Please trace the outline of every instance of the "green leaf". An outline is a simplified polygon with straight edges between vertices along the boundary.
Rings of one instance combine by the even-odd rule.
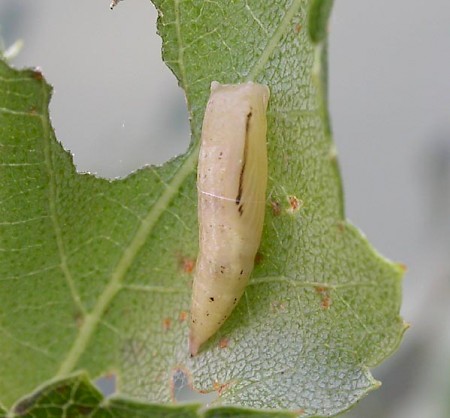
[[[327,33],[328,20],[332,9],[333,4],[333,0],[312,0],[311,3],[309,15],[309,32],[312,42],[317,43],[324,41],[326,39]]]
[[[248,410],[235,408],[214,408],[201,413],[200,406],[195,404],[178,406],[169,405],[146,404],[129,399],[114,397],[106,400],[100,392],[93,386],[85,373],[81,373],[51,383],[39,389],[31,395],[22,399],[18,402],[8,418],[34,418],[38,417],[47,418],[57,418],[63,416],[73,418],[79,417],[102,418],[180,418],[245,418],[249,417],[268,418],[291,418],[297,415],[290,413]]]
[[[200,405],[168,406],[144,404],[127,399],[113,398],[105,400],[103,396],[90,382],[86,374],[79,374],[52,383],[21,400],[15,407],[10,417],[37,418],[35,417],[49,418],[68,417],[73,418],[80,417],[103,418],[141,418],[145,417],[158,418],[199,418],[198,412]]]
[[[174,396],[174,376],[182,372],[198,392],[218,391],[206,416],[267,416],[267,412],[247,409],[276,409],[279,417],[291,411],[305,416],[332,415],[348,408],[377,385],[369,371],[395,350],[406,327],[399,316],[403,269],[378,255],[358,230],[344,220],[341,184],[326,108],[326,37],[310,35],[321,32],[331,4],[321,7],[318,1],[295,0],[206,2],[202,1],[154,0],[161,14],[157,24],[163,41],[163,56],[185,90],[194,140],[188,153],[159,167],[146,167],[121,180],[111,181],[76,172],[70,155],[56,142],[47,109],[52,90],[38,71],[17,71],[0,62],[0,401],[8,407],[46,380],[63,379],[82,368],[93,378],[112,372],[118,377],[118,393],[142,402],[172,403]],[[212,80],[230,84],[251,80],[267,84],[272,91],[268,114],[269,182],[265,228],[258,262],[246,293],[232,316],[194,359],[189,357],[187,341],[192,265],[197,253],[197,227],[195,173],[201,121]],[[52,382],[38,393],[56,390]]]

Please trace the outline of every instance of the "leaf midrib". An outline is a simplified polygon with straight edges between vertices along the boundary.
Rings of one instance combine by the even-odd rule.
[[[96,327],[108,306],[118,292],[122,287],[121,283],[123,278],[147,239],[157,221],[166,208],[178,192],[185,179],[192,173],[195,167],[197,159],[197,149],[195,146],[191,151],[170,182],[166,184],[166,188],[147,215],[142,221],[136,233],[128,245],[124,250],[123,254],[117,265],[113,271],[109,282],[100,296],[94,308],[91,313],[86,315],[84,322],[81,327],[78,335],[68,354],[59,369],[56,376],[59,377],[65,376],[73,370],[78,360],[87,346]]]

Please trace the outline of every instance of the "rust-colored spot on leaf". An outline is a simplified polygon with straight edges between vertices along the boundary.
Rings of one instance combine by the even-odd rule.
[[[163,327],[164,331],[168,331],[171,327],[172,323],[172,320],[170,318],[166,318],[164,319],[163,320]]]
[[[321,306],[324,309],[328,309],[331,305],[331,299],[329,295],[325,295],[322,297]]]
[[[300,31],[302,30],[302,25],[299,23],[297,23],[294,28],[294,32],[297,34],[301,32]]]
[[[44,77],[43,76],[42,72],[40,70],[36,69],[32,71],[32,76],[35,80],[40,81],[42,81]]]
[[[329,288],[325,286],[315,286],[315,289],[318,294],[320,294],[321,298],[321,308],[324,309],[328,309],[331,305],[332,301],[329,292]]]
[[[303,202],[295,196],[293,195],[289,195],[288,198],[289,205],[288,212],[292,213],[296,212],[303,206]]]
[[[213,384],[213,389],[217,392],[220,397],[224,391],[230,386],[230,383],[222,383],[222,384],[216,381]]]
[[[187,257],[181,257],[180,260],[180,266],[183,272],[187,274],[191,274],[194,270],[195,268],[195,264],[196,264],[194,259]]]
[[[273,216],[279,216],[281,213],[281,205],[279,201],[272,200],[270,203],[271,204],[272,212]]]
[[[179,315],[179,321],[182,322],[186,321],[186,320],[188,316],[188,312],[186,311],[181,311]]]
[[[229,345],[229,339],[225,337],[223,338],[219,341],[219,348],[223,349],[228,347]]]
[[[258,251],[256,254],[255,259],[255,263],[256,265],[261,264],[261,263],[264,259],[264,255],[260,252]]]

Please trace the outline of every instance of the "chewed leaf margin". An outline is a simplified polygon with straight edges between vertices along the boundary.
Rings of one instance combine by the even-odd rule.
[[[297,417],[299,413],[275,411],[275,412],[226,407],[203,410],[200,404],[161,405],[144,403],[121,397],[115,397],[105,398],[101,393],[91,382],[86,373],[77,373],[68,377],[50,382],[16,403],[9,414],[0,409],[1,418],[28,418],[45,416],[47,418],[75,417],[96,418],[212,418],[292,418]]]

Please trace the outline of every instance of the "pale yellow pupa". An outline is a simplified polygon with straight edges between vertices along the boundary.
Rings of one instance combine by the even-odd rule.
[[[234,85],[223,85],[213,82],[203,121],[197,178],[199,231],[199,251],[194,279],[190,324],[189,347],[191,355],[196,355],[201,345],[216,332],[230,315],[241,297],[253,269],[255,256],[260,244],[264,219],[267,176],[266,111],[270,93],[269,87],[251,82]]]

